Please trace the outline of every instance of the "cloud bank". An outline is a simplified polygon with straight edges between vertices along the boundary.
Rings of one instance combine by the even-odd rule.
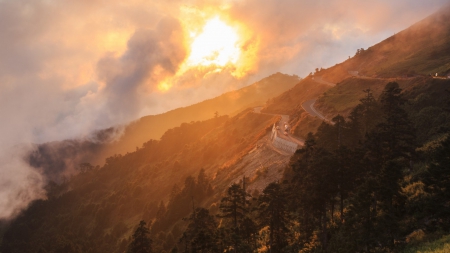
[[[0,218],[9,218],[27,206],[31,200],[44,197],[45,173],[30,167],[22,160],[24,153],[34,149],[31,144],[87,136],[93,131],[125,123],[147,114],[155,114],[197,102],[249,84],[277,71],[304,76],[318,67],[329,67],[354,54],[357,48],[370,46],[422,19],[449,2],[444,0],[428,1],[364,1],[350,0],[338,1],[260,0],[186,1],[155,1],[133,0],[129,1],[71,0],[0,0],[0,116],[3,120],[0,129]],[[180,71],[189,53],[189,31],[199,32],[207,19],[217,15],[229,24],[243,29],[245,36],[240,47],[244,54],[250,55],[241,76],[237,77],[233,65],[218,69],[206,66]],[[158,91],[158,84],[170,80],[170,89],[164,92]]]

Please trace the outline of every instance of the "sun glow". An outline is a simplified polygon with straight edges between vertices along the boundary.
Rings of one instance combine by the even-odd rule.
[[[200,12],[186,11],[183,17],[184,37],[184,41],[187,53],[187,57],[179,67],[175,75],[166,77],[160,80],[157,86],[157,90],[162,93],[167,92],[172,89],[175,85],[180,85],[184,87],[194,87],[210,77],[222,75],[226,76],[230,75],[237,79],[242,78],[257,69],[256,61],[259,43],[259,39],[254,35],[253,31],[249,30],[245,24],[230,19],[226,17],[210,15]]]
[[[236,64],[241,54],[238,43],[239,41],[239,37],[235,30],[216,17],[208,21],[203,28],[202,32],[199,35],[191,34],[194,39],[191,45],[191,52],[187,61],[188,65],[195,66],[199,65],[204,66],[214,65],[219,66],[224,66],[228,64]]]

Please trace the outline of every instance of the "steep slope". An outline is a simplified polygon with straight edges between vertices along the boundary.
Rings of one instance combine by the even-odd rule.
[[[317,73],[332,82],[337,83],[353,75],[373,77],[391,77],[410,76],[436,74],[440,76],[446,76],[450,71],[450,5],[432,15],[404,30],[365,50],[358,51],[356,55],[342,63]]]
[[[308,100],[314,99],[332,87],[328,84],[317,82],[313,77],[309,76],[301,81],[291,89],[272,99],[271,98],[262,110],[265,113],[271,113],[286,114],[290,116],[291,132],[297,136],[304,139],[308,132],[314,132],[323,120],[321,120],[308,114],[302,107],[303,103]]]
[[[216,112],[220,115],[233,115],[247,108],[258,105],[262,105],[269,99],[291,88],[300,81],[297,76],[291,76],[279,73],[276,73],[242,89],[226,93],[220,96],[189,106],[173,110],[162,114],[146,116],[126,126],[123,133],[119,139],[112,142],[108,141],[113,136],[118,135],[119,129],[111,128],[95,133],[92,138],[85,140],[67,140],[36,145],[36,150],[31,154],[29,161],[34,167],[43,169],[46,176],[52,180],[59,180],[62,175],[69,175],[74,173],[74,169],[81,163],[90,163],[96,165],[103,165],[106,158],[116,154],[123,154],[134,151],[139,147],[142,147],[143,143],[151,139],[157,140],[162,136],[164,132],[185,122],[192,122],[210,119],[214,117]]]
[[[220,115],[233,115],[245,109],[250,107],[264,104],[269,99],[291,88],[301,80],[296,76],[291,76],[279,73],[276,73],[261,80],[253,84],[238,90],[226,93],[222,95],[196,104],[181,108],[176,109],[162,114],[146,116],[132,123],[126,127],[123,137],[116,143],[107,149],[109,154],[130,152],[141,146],[144,141],[151,139],[159,139],[166,130],[177,126],[184,122],[199,121],[213,118],[216,112]]]
[[[250,165],[246,162],[241,162],[244,157],[259,147],[261,138],[267,136],[275,122],[279,120],[277,116],[255,113],[251,110],[246,110],[233,117],[223,116],[200,122],[185,123],[164,133],[160,140],[151,140],[135,151],[124,155],[117,155],[107,158],[104,166],[95,168],[88,165],[84,166],[79,173],[68,181],[59,185],[53,183],[48,185],[49,199],[36,201],[30,208],[16,219],[4,237],[1,252],[34,252],[38,250],[61,250],[65,252],[123,252],[122,241],[125,246],[134,226],[142,219],[156,221],[152,230],[168,232],[177,239],[180,235],[180,226],[183,227],[182,219],[190,213],[193,198],[196,205],[209,206],[218,200],[221,192],[245,170],[251,176],[260,166]],[[158,207],[162,200],[168,206],[168,213],[163,217],[158,215]],[[272,168],[276,174],[281,175],[278,171],[287,164],[289,156],[283,155],[284,159],[279,165]],[[249,184],[257,184],[260,179],[254,177]],[[276,151],[264,151],[267,158],[268,152],[278,156]]]
[[[352,78],[346,79],[334,87],[329,89],[318,98],[315,104],[315,108],[330,119],[339,114],[345,117],[349,116],[350,112],[359,102],[363,98],[367,95],[368,88],[376,100],[378,99],[387,83],[392,82],[397,82],[402,90],[405,100],[405,107],[413,123],[416,130],[417,140],[420,143],[424,143],[442,132],[443,128],[450,127],[450,116],[446,108],[449,100],[449,95],[450,79],[443,79],[428,77],[416,77],[412,78]]]
[[[320,124],[321,120],[306,113],[301,106],[304,101],[319,98],[314,106],[328,118],[331,118],[338,114],[346,116],[365,94],[363,90],[371,89],[375,97],[379,95],[386,84],[392,81],[398,82],[403,89],[416,89],[422,85],[433,83],[432,79],[423,77],[437,73],[445,78],[450,71],[450,5],[436,13],[415,24],[408,28],[365,50],[361,50],[353,57],[328,69],[323,69],[304,79],[293,88],[270,100],[263,110],[264,112],[289,114],[293,133],[300,137],[304,138],[309,131],[314,132]],[[320,80],[338,84],[334,87],[320,82]]]

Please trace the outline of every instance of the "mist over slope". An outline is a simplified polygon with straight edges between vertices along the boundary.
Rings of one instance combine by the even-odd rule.
[[[103,165],[106,158],[116,154],[123,154],[134,151],[139,148],[150,139],[158,140],[167,130],[185,123],[201,121],[224,115],[234,115],[246,108],[264,104],[268,99],[289,89],[299,82],[299,77],[276,73],[242,89],[226,93],[220,96],[189,106],[173,110],[162,114],[146,116],[124,127],[111,128],[93,133],[89,139],[69,140],[40,144],[35,147],[29,156],[28,161],[34,167],[42,170],[44,175],[48,180],[61,181],[61,176],[68,176],[77,172],[78,164],[87,163],[95,165]]]
[[[403,77],[421,75],[437,74],[440,76],[446,76],[450,71],[450,5],[448,5],[432,15],[418,22],[406,29],[372,46],[365,49],[358,49],[354,56],[343,62],[318,73],[330,82],[337,83],[353,75],[372,77]]]

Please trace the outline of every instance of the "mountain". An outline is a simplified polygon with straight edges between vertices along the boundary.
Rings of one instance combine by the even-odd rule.
[[[385,85],[390,82],[397,82],[404,91],[406,97],[412,101],[408,103],[413,103],[415,99],[418,99],[419,91],[427,94],[429,106],[435,108],[441,107],[447,100],[447,91],[450,81],[447,77],[450,72],[450,5],[406,29],[365,50],[359,50],[355,56],[330,68],[318,72],[314,75],[338,84],[319,96],[314,107],[330,119],[339,114],[346,117],[365,95],[368,88],[375,98],[379,97]],[[436,127],[442,123],[431,123],[431,127]],[[439,116],[441,112],[433,112]],[[421,95],[424,100],[425,95]],[[421,124],[416,121],[416,125]]]
[[[223,246],[223,251],[200,249],[204,252],[222,252],[244,245],[248,252],[271,249],[275,252],[297,252],[303,250],[318,252],[394,252],[407,243],[414,243],[450,232],[448,169],[450,142],[449,80],[428,76],[429,71],[445,73],[450,53],[446,49],[450,19],[446,18],[450,9],[445,9],[364,51],[342,63],[303,79],[281,94],[268,100],[260,114],[249,107],[229,116],[216,109],[207,112],[203,121],[189,121],[166,131],[159,139],[148,139],[146,119],[129,126],[123,137],[138,147],[131,152],[109,156],[103,166],[81,165],[78,173],[64,182],[47,184],[48,199],[35,201],[30,207],[9,224],[0,246],[0,252],[125,252],[139,221],[144,220],[151,224],[154,252],[176,252],[185,248]],[[305,146],[293,155],[280,151],[271,144],[271,129],[279,119],[288,115],[293,134],[305,138]],[[47,146],[40,146],[29,162],[45,166],[65,166],[56,159],[41,160],[53,151]],[[305,101],[316,100],[314,107],[328,118],[334,118],[335,124],[329,124],[304,110]],[[230,213],[232,198],[242,204],[233,223]],[[92,143],[72,144],[73,150],[66,149],[67,155]],[[245,217],[239,229],[229,224],[237,223],[238,216]],[[271,224],[272,210],[282,217]],[[361,105],[366,110],[360,114],[353,109]],[[230,95],[220,103],[221,108],[229,103]],[[442,54],[429,57],[435,49],[441,50]],[[434,34],[424,28],[427,24],[434,27]],[[437,41],[435,47],[429,47],[433,40]],[[241,105],[249,101],[239,99]],[[208,103],[196,109],[208,107]],[[216,110],[220,114],[212,118]],[[181,108],[186,115],[189,110]]]
[[[134,225],[142,219],[149,221],[155,219],[154,230],[168,232],[177,239],[180,235],[181,229],[185,225],[181,219],[189,215],[193,200],[196,205],[209,206],[214,204],[229,184],[241,176],[244,168],[240,162],[260,144],[261,138],[266,136],[274,123],[278,120],[277,116],[255,113],[251,110],[245,110],[233,117],[221,116],[204,121],[185,123],[164,133],[160,140],[149,140],[140,148],[124,155],[115,155],[106,159],[106,164],[100,168],[88,165],[81,167],[79,173],[66,182],[59,184],[52,183],[48,185],[48,200],[37,200],[22,214],[15,220],[4,237],[0,252],[34,252],[38,248],[61,250],[65,252],[120,252],[122,242],[127,242]],[[259,163],[248,176],[250,185],[264,179],[265,175],[258,175]],[[272,170],[280,175],[279,171],[286,164],[289,156],[284,155],[286,162],[278,165]],[[170,212],[162,217],[157,208],[167,208]],[[22,242],[17,244],[13,241],[20,237]]]
[[[182,123],[187,122],[207,120],[215,116],[215,112],[219,115],[228,115],[232,116],[247,108],[262,105],[269,99],[282,93],[291,88],[300,81],[299,77],[276,73],[265,78],[253,84],[235,91],[228,92],[219,96],[190,106],[179,108],[162,114],[145,116],[127,126],[122,137],[113,145],[108,147],[111,151],[109,154],[130,152],[141,146],[144,141],[151,139],[158,139],[169,129],[178,126]]]
[[[380,95],[385,85],[389,82],[398,82],[402,88],[407,91],[417,89],[422,90],[424,86],[428,87],[427,91],[436,96],[436,101],[444,102],[446,94],[445,89],[446,79],[450,72],[450,5],[406,29],[364,50],[358,49],[357,54],[345,61],[327,69],[322,69],[301,81],[297,86],[273,99],[266,105],[267,111],[283,111],[291,115],[291,125],[294,133],[304,139],[309,131],[314,132],[320,124],[322,120],[309,115],[301,106],[302,102],[309,99],[318,99],[313,106],[329,119],[339,114],[347,116],[365,95],[364,90],[370,89],[376,99]],[[314,96],[304,97],[301,92],[302,86],[314,88]],[[324,85],[328,83],[337,85]],[[429,76],[434,75],[434,79]]]
[[[118,154],[124,154],[135,150],[151,139],[158,140],[167,130],[185,123],[207,120],[219,115],[235,115],[247,108],[262,105],[269,99],[291,88],[300,81],[298,77],[277,73],[265,78],[253,84],[235,91],[228,92],[217,97],[192,105],[167,112],[162,114],[145,116],[129,124],[123,128],[110,128],[93,133],[90,139],[80,139],[58,141],[36,145],[35,149],[28,157],[29,163],[36,168],[43,168],[46,178],[55,181],[60,181],[62,176],[68,176],[74,173],[79,164],[86,163],[97,165],[103,165],[106,158]],[[121,137],[111,142],[116,136]]]
[[[316,98],[332,87],[328,84],[317,82],[311,76],[303,79],[294,87],[280,95],[269,100],[262,110],[262,112],[269,113],[286,114],[290,116],[289,123],[291,126],[292,133],[301,138],[305,139],[308,132],[314,132],[321,123],[321,120],[312,116],[302,108],[302,104],[306,101]]]
[[[27,224],[30,216],[36,223],[36,231],[28,233],[27,242],[20,246],[9,244],[0,250],[7,252],[14,249],[24,252],[41,247],[45,249],[71,247],[73,241],[79,241],[83,252],[100,250],[113,252],[119,249],[121,240],[126,243],[135,223],[142,219],[156,220],[161,203],[170,210],[178,209],[154,223],[154,228],[179,237],[179,227],[185,227],[181,219],[189,214],[193,195],[197,204],[216,206],[220,193],[226,189],[230,183],[241,180],[244,172],[249,189],[262,190],[268,183],[281,177],[283,167],[289,162],[289,154],[274,150],[269,141],[269,132],[280,116],[256,113],[251,109],[241,109],[262,104],[272,96],[281,93],[299,82],[298,77],[277,73],[245,88],[188,107],[182,108],[160,115],[145,117],[129,125],[119,141],[107,145],[89,140],[69,140],[38,145],[28,158],[30,165],[43,169],[46,177],[51,180],[47,188],[49,200],[34,202],[28,210],[18,217],[4,237],[12,239],[22,232],[14,231],[15,224]],[[117,132],[112,128],[96,133],[95,140],[107,140]],[[69,234],[56,235],[51,228],[62,225],[71,227]],[[188,121],[166,130],[159,139],[150,139],[149,136],[158,136],[156,132],[178,122]],[[93,166],[94,161],[100,161],[102,157],[106,157],[104,166]],[[106,236],[113,236],[115,242],[107,244]],[[88,241],[99,241],[98,247],[93,247]],[[155,122],[164,122],[164,126],[156,126]],[[58,241],[58,237],[64,237],[64,241]],[[127,150],[125,154],[116,150]],[[65,181],[59,179],[66,174]],[[259,161],[265,160],[263,167]]]
[[[420,21],[408,28],[366,49],[358,49],[356,55],[349,59],[328,69],[318,73],[330,82],[337,83],[353,75],[369,77],[381,77],[385,78],[394,77],[410,77],[420,75],[431,75],[445,76],[450,73],[450,24],[448,21],[450,18],[450,4],[436,13]]]

